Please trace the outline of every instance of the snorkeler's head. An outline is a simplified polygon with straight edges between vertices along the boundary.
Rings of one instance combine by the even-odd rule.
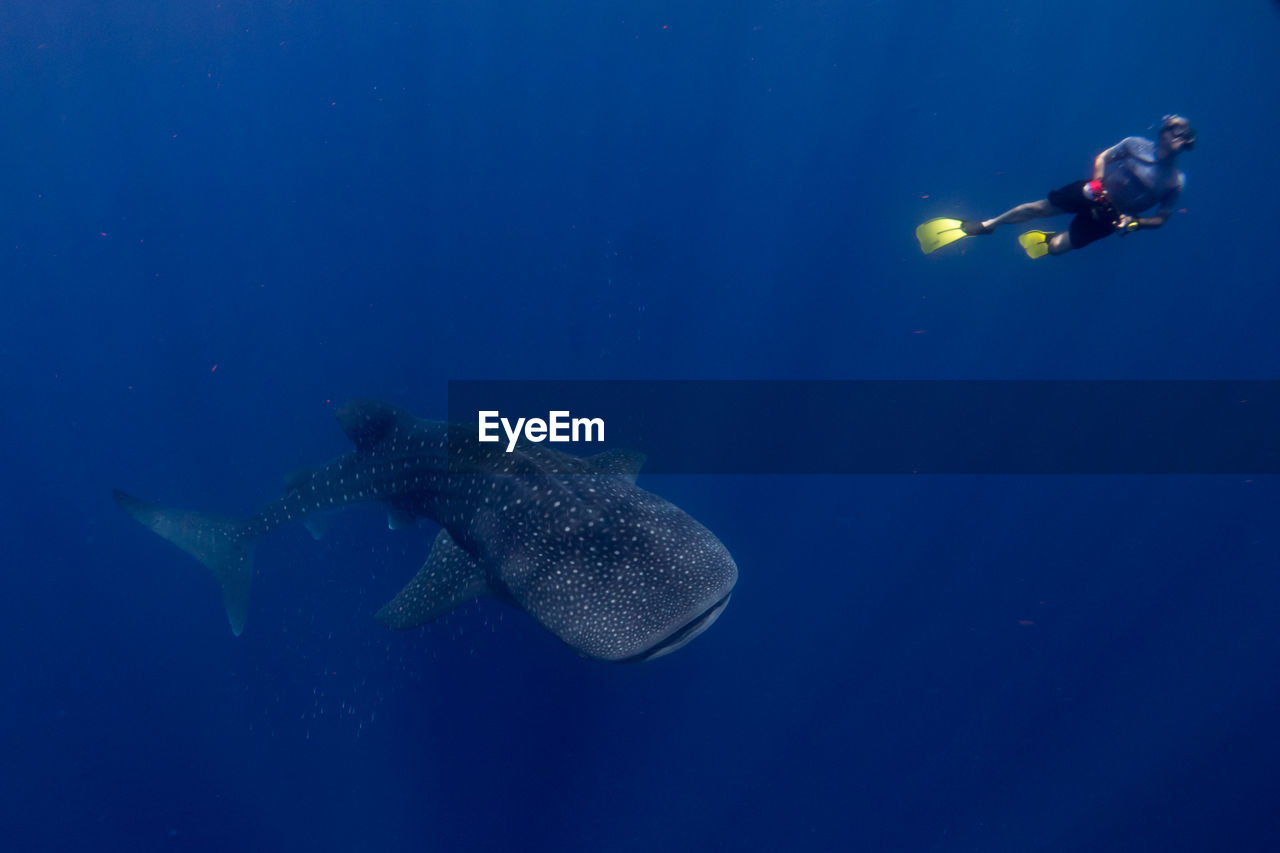
[[[1175,114],[1170,114],[1163,117],[1161,127],[1161,135],[1168,135],[1171,142],[1180,141],[1179,150],[1190,150],[1194,147],[1196,139],[1196,132],[1185,117]]]

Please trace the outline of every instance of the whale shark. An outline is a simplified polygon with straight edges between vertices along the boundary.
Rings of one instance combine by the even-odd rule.
[[[276,528],[298,521],[314,532],[320,514],[365,501],[385,504],[391,528],[431,519],[441,528],[421,569],[374,617],[391,629],[417,628],[474,599],[488,597],[523,611],[583,657],[614,663],[652,660],[680,648],[711,626],[725,609],[737,579],[738,569],[728,550],[714,534],[675,505],[634,485],[644,457],[632,451],[610,450],[582,458],[525,441],[511,453],[477,444],[474,431],[448,422],[419,419],[391,404],[369,400],[347,402],[336,411],[339,424],[354,444],[354,452],[288,478],[285,495],[250,518],[230,518],[160,507],[116,490],[115,502],[136,520],[203,563],[218,578],[231,631],[239,636],[246,624],[256,541]]]

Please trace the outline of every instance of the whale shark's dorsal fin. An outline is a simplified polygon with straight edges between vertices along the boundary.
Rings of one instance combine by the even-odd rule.
[[[369,451],[375,448],[398,429],[411,430],[416,420],[405,411],[391,404],[372,400],[354,400],[346,403],[337,410],[336,416],[342,429],[360,451]]]
[[[476,598],[493,595],[483,571],[473,558],[452,539],[446,530],[441,530],[435,540],[429,557],[415,576],[392,600],[378,611],[375,618],[388,627],[395,629],[407,629],[425,625],[457,607]]]

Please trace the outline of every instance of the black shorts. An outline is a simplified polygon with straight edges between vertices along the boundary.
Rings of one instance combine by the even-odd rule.
[[[1078,249],[1115,232],[1120,215],[1114,206],[1108,202],[1098,202],[1089,200],[1084,194],[1084,188],[1088,182],[1083,179],[1069,184],[1059,189],[1050,191],[1047,198],[1052,205],[1068,213],[1076,214],[1069,227],[1072,248]]]

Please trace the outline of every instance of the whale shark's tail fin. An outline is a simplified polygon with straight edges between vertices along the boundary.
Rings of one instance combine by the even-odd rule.
[[[252,558],[253,537],[247,534],[247,524],[241,521],[214,517],[199,513],[157,507],[117,490],[113,494],[116,503],[136,520],[197,559],[213,572],[221,586],[228,619],[233,634],[240,635],[244,628],[253,573]]]

